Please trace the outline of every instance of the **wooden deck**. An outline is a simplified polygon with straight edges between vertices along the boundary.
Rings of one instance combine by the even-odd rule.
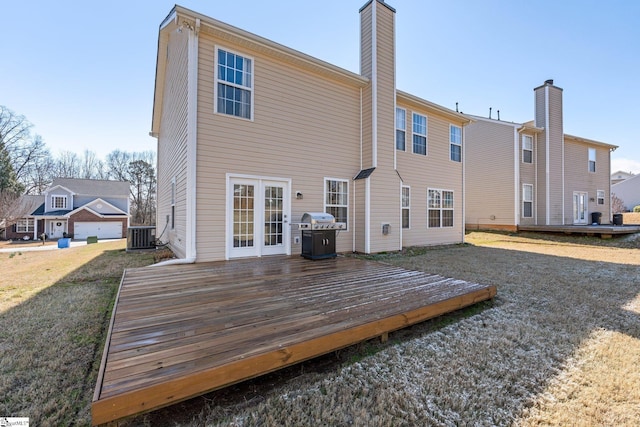
[[[520,225],[518,227],[518,231],[525,231],[544,232],[557,233],[574,234],[597,235],[603,238],[609,238],[615,235],[624,235],[638,233],[640,232],[640,225],[574,225],[534,225],[530,226]]]
[[[270,257],[234,261],[128,269],[124,272],[111,322],[92,404],[93,426],[165,406],[318,356],[494,297],[497,288],[443,277],[349,257],[318,261],[312,261],[297,257]]]

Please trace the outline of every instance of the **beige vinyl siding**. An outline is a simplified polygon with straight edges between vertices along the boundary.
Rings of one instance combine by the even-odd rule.
[[[373,87],[371,83],[362,89],[362,169],[373,167],[373,148],[372,143],[373,135],[372,124],[373,126],[372,111],[372,95]],[[372,18],[372,12],[371,5],[361,11],[360,16],[361,21],[360,68],[361,75],[371,78],[373,70],[372,54],[373,52],[372,46],[373,28],[371,20]]]
[[[562,96],[562,89],[551,85],[544,85],[535,89],[536,109],[536,126],[545,128],[538,138],[539,143],[538,158],[538,186],[537,190],[538,224],[560,225],[564,223],[563,214],[564,201],[563,186],[563,142],[564,138],[563,127]],[[545,110],[547,106],[547,95],[549,112],[547,117]],[[547,176],[547,166],[549,171]]]
[[[399,250],[401,246],[400,197],[400,180],[394,169],[395,135],[395,75],[394,12],[380,3],[375,2],[371,3],[376,9],[376,17],[377,101],[377,168],[371,178],[371,252],[377,252],[395,250]],[[390,224],[389,234],[383,236],[382,229],[383,224]]]
[[[534,190],[534,200],[536,201],[534,207],[538,225],[546,225],[546,185],[547,181],[546,172],[546,156],[547,144],[545,130],[537,136],[537,148],[536,153],[534,153],[538,179],[536,187]],[[538,88],[535,92],[535,126],[543,128],[546,128],[545,103],[545,99],[544,88]]]
[[[181,33],[175,30],[167,34],[168,42],[166,73],[161,124],[158,139],[158,178],[157,213],[157,232],[161,233],[166,228],[165,234],[157,236],[163,241],[169,241],[172,249],[178,257],[185,257],[186,229],[186,171],[187,109],[187,45],[188,37],[187,32]],[[176,177],[175,228],[171,231],[171,223],[167,224],[167,215],[171,216],[171,182]]]
[[[322,210],[324,206],[324,178],[351,180],[360,169],[360,88],[348,85],[275,60],[264,54],[201,33],[199,47],[198,119],[197,206],[198,227],[197,231],[198,261],[224,259],[225,253],[226,173],[291,179],[291,220],[298,222],[304,212]],[[216,46],[253,58],[254,74],[254,116],[252,121],[214,113],[214,54]],[[349,230],[340,232],[337,241],[337,251],[351,251],[353,226],[351,219]],[[349,215],[352,216],[353,185],[349,185]],[[296,191],[303,192],[303,200],[295,200]],[[300,252],[300,246],[292,244],[292,253]],[[292,232],[292,238],[299,234]]]
[[[514,125],[496,121],[487,121],[479,119],[465,128],[465,136],[465,195],[466,199],[465,214],[465,220],[467,228],[512,228],[517,225],[515,214],[515,195],[514,144]]]
[[[450,124],[462,127],[462,122],[454,122],[433,112],[412,104],[399,103],[398,107],[407,109],[407,129],[411,128],[412,112],[427,116],[428,130],[428,156],[413,154],[410,149],[406,152],[397,151],[397,159],[398,171],[403,180],[403,184],[411,187],[410,199],[410,228],[402,230],[403,246],[459,243],[463,241],[464,233],[463,202],[464,202],[463,187],[462,162],[450,162],[449,129]],[[427,228],[427,192],[428,188],[454,191],[454,227]]]
[[[536,173],[536,152],[537,146],[536,142],[537,138],[535,134],[531,133],[518,133],[519,143],[519,149],[518,156],[520,176],[519,196],[520,200],[519,209],[519,218],[518,223],[522,225],[535,225],[536,216],[535,215],[537,178]],[[523,217],[522,207],[523,205],[523,191],[522,189],[524,184],[528,184],[533,186],[533,197],[532,218],[527,218]],[[531,136],[532,140],[532,146],[533,150],[532,155],[532,163],[523,163],[523,135]]]
[[[572,196],[574,191],[584,191],[588,193],[588,216],[593,212],[602,212],[601,223],[606,224],[611,222],[610,213],[611,209],[610,204],[609,175],[609,152],[607,148],[599,147],[579,142],[566,135],[565,140],[565,175],[566,183],[565,188],[566,192],[565,201],[565,224],[573,224],[573,200]],[[596,151],[596,173],[588,172],[588,149],[593,147]],[[605,205],[597,205],[597,190],[605,190]]]
[[[551,85],[549,88],[549,119],[548,130],[550,134],[550,152],[549,150],[550,184],[549,198],[550,206],[550,225],[556,225],[563,224],[564,219],[563,216],[564,198],[562,182],[563,182],[563,147],[564,141],[563,122],[562,99],[562,90]]]

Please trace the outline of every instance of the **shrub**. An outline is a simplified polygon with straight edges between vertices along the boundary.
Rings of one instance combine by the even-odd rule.
[[[640,213],[640,205],[638,205],[633,208],[633,212],[635,212]]]

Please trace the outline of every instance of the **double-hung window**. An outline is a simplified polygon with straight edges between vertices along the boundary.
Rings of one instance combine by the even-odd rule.
[[[449,190],[428,189],[427,201],[428,213],[427,223],[429,228],[453,227],[454,223],[454,192]]]
[[[427,117],[413,112],[412,120],[413,138],[413,153],[427,155]]]
[[[334,216],[337,222],[344,222],[346,225],[348,218],[348,187],[349,181],[345,180],[325,178],[325,212]]]
[[[596,149],[594,148],[589,148],[588,151],[588,168],[589,172],[596,172]]]
[[[533,218],[533,185],[529,184],[523,184],[523,191],[522,189],[523,199],[522,216],[525,218]]]
[[[533,137],[529,135],[522,135],[522,162],[525,163],[529,163],[529,164],[533,163]]]
[[[253,92],[253,60],[235,53],[219,48],[217,48],[217,55],[216,80],[217,84],[216,91],[216,112],[247,119],[252,119]]]
[[[462,158],[462,128],[454,125],[450,125],[450,157],[451,161],[461,162]]]
[[[52,209],[56,210],[57,209],[67,209],[67,196],[52,196],[51,201],[51,205]]]
[[[406,151],[406,110],[400,108],[396,108],[396,149],[402,151]]]
[[[605,203],[605,191],[603,190],[597,190],[597,204],[600,205],[604,205]]]
[[[25,218],[23,219],[19,219],[16,223],[16,232],[23,233],[33,232],[34,230],[34,219],[32,218]]]
[[[401,202],[402,216],[402,228],[406,229],[410,228],[410,187],[406,186],[402,186]]]

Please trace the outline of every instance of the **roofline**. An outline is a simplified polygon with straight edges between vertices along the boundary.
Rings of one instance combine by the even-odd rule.
[[[564,134],[565,139],[567,138],[575,140],[579,142],[585,143],[593,145],[596,145],[607,148],[611,150],[616,150],[614,149],[620,148],[618,146],[598,141],[585,138],[568,134]]]
[[[403,100],[406,102],[414,103],[431,110],[446,116],[451,119],[459,121],[466,125],[475,121],[467,115],[452,110],[435,103],[400,90],[396,90],[396,96],[398,100]]]
[[[612,184],[612,188],[623,184],[626,183],[625,186],[630,185],[629,182],[631,182],[635,183],[634,180],[640,180],[640,174],[636,174],[626,179],[614,184]]]
[[[506,121],[489,118],[470,114],[464,114],[469,117],[470,117],[475,121],[479,121],[493,123],[513,127],[520,129],[525,127],[528,128],[533,129],[537,131],[542,131],[544,128],[528,127],[524,125],[526,124],[516,122]]]
[[[377,0],[378,3],[384,6],[394,13],[396,13],[396,12],[395,8],[392,7],[383,0]],[[369,4],[374,0],[370,0],[366,2],[359,10],[360,14],[367,6],[368,8]]]

